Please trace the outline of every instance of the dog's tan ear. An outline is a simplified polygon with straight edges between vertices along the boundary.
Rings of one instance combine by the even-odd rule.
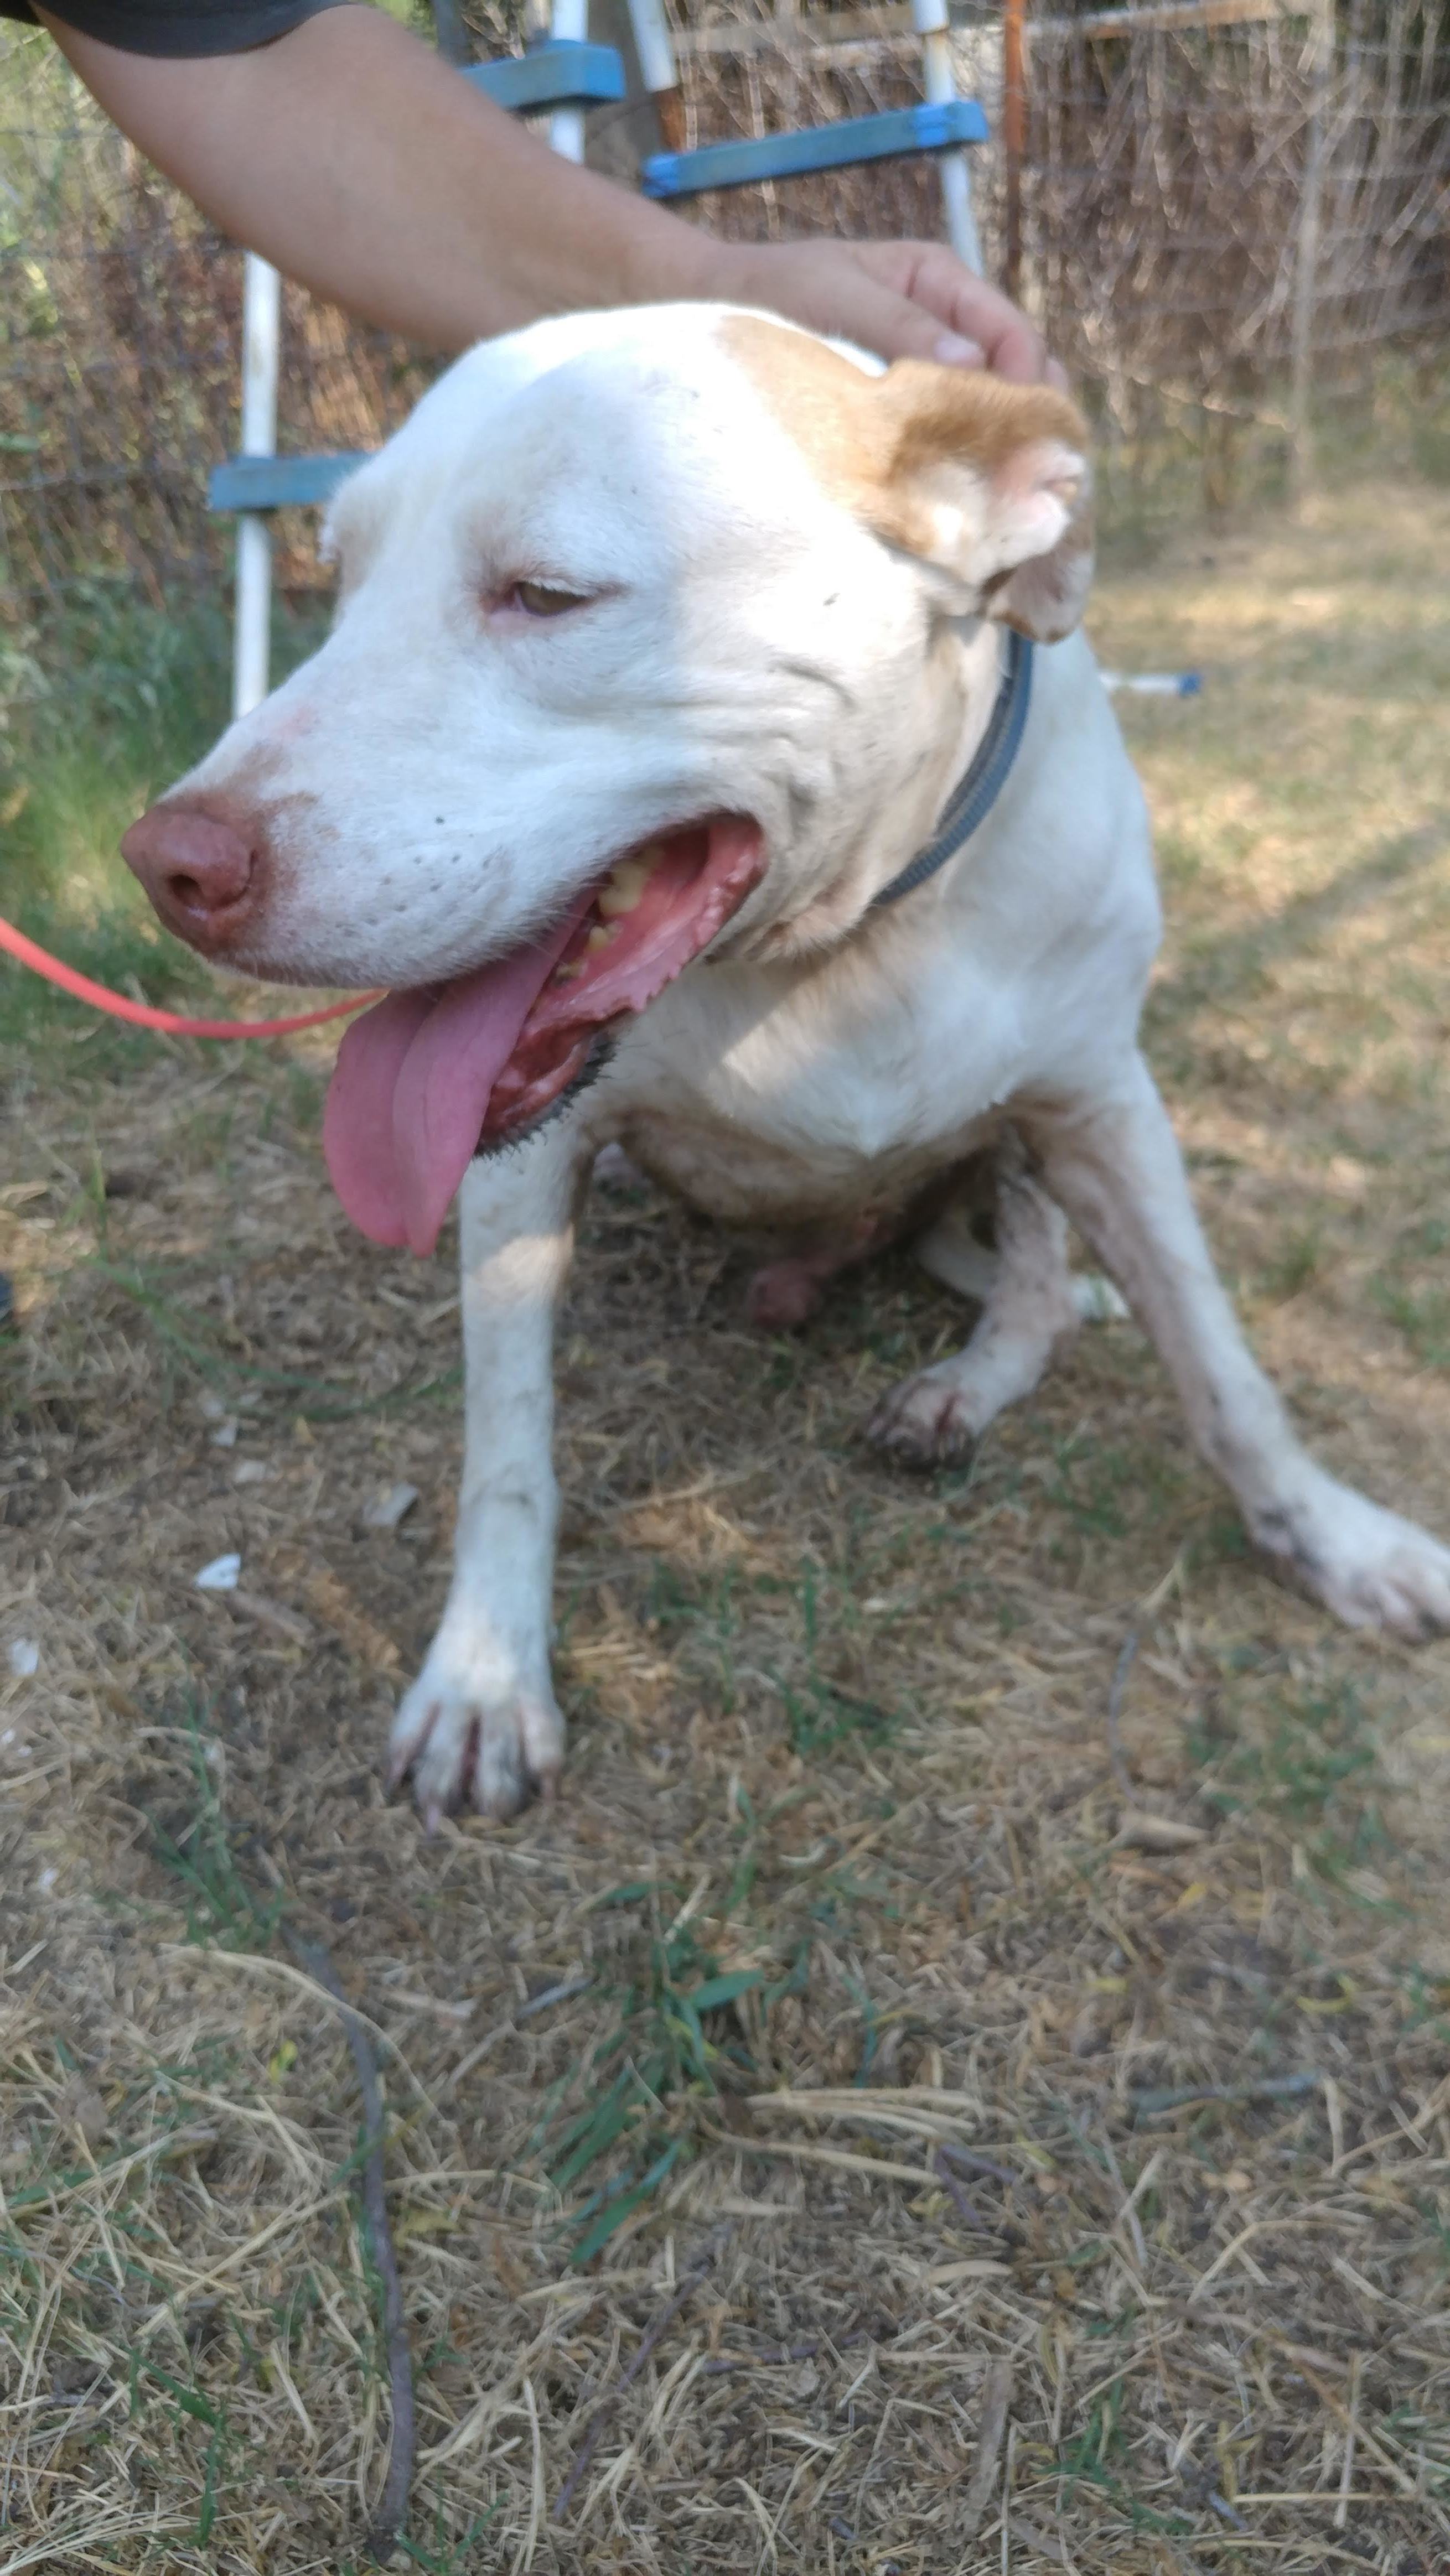
[[[1048,386],[1019,387],[989,376],[906,359],[892,366],[873,388],[887,428],[868,516],[880,535],[937,566],[986,604],[987,612],[1041,641],[1056,641],[1073,631],[1083,612],[1093,571],[1091,479],[1086,425],[1070,400]]]
[[[826,490],[881,537],[936,568],[953,608],[984,608],[1041,641],[1070,634],[1082,614],[1092,575],[1091,484],[1086,423],[1067,397],[1045,386],[1018,387],[986,374],[904,359],[875,376],[815,336],[754,314],[738,314],[724,322],[721,337],[772,413],[799,445]]]

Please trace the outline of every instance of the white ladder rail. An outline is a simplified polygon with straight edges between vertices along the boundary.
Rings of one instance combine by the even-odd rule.
[[[628,0],[628,12],[643,86],[658,108],[662,138],[670,151],[682,148],[685,135],[679,73],[662,0]]]
[[[258,255],[247,253],[244,264],[242,363],[241,448],[246,456],[272,456],[276,453],[281,325],[281,279],[278,271]],[[267,695],[269,686],[273,556],[272,532],[267,514],[256,510],[241,512],[237,526],[232,707],[234,721],[252,711]]]
[[[582,107],[571,106],[553,111],[549,120],[549,147],[561,158],[575,164],[583,164],[585,147],[585,113]],[[551,40],[555,42],[584,42],[588,40],[588,0],[553,0],[550,27]]]
[[[948,241],[959,258],[978,275],[982,275],[982,256],[972,203],[968,152],[963,147],[938,156],[943,205]],[[911,0],[913,27],[921,38],[924,93],[929,105],[954,101],[958,96],[952,58],[946,0]]]

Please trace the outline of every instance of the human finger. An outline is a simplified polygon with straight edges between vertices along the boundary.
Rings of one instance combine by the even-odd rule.
[[[943,244],[901,245],[910,254],[906,274],[895,279],[914,302],[947,326],[947,333],[979,346],[989,370],[1015,382],[1040,382],[1048,360],[1039,333],[1008,297],[976,275]],[[954,362],[946,351],[938,351],[944,363]]]
[[[863,246],[833,243],[751,245],[732,267],[730,290],[737,300],[760,303],[816,331],[850,341],[891,361],[907,357],[980,367],[985,354],[980,344],[963,333],[943,330],[941,316],[913,298],[888,267],[884,272],[860,254]]]

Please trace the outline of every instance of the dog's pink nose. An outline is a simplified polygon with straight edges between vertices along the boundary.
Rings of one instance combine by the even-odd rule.
[[[256,909],[260,880],[259,851],[253,840],[229,824],[193,807],[164,803],[153,808],[129,828],[121,843],[121,854],[141,882],[165,926],[200,950],[214,953],[230,944],[249,923]]]

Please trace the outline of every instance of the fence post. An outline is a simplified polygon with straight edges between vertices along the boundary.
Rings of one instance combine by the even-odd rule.
[[[1004,161],[1004,290],[1015,301],[1020,299],[1022,252],[1022,169],[1026,139],[1026,98],[1023,30],[1024,0],[1004,0],[1002,130]]]
[[[1296,239],[1291,326],[1290,476],[1291,498],[1296,507],[1304,501],[1313,475],[1313,357],[1326,150],[1327,105],[1334,60],[1334,0],[1312,0],[1304,59],[1309,85],[1303,180]]]
[[[280,359],[281,282],[277,269],[250,252],[244,261],[241,445],[243,455],[269,456],[275,453]],[[233,718],[241,718],[261,702],[269,688],[272,579],[272,534],[266,514],[249,509],[240,514],[237,532],[233,683]]]

